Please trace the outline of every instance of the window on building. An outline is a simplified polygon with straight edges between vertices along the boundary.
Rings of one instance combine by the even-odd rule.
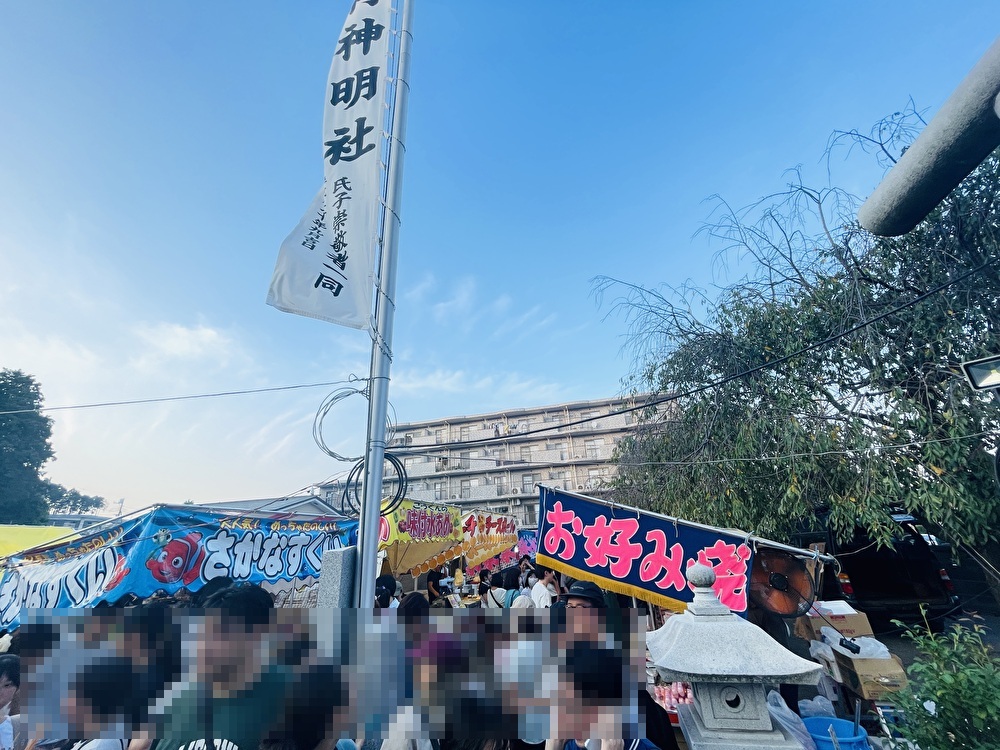
[[[436,429],[434,434],[435,436],[435,444],[442,444],[446,442],[445,437],[445,429]]]
[[[557,452],[560,460],[566,460],[568,457],[568,444],[564,441],[557,441],[547,444],[547,449],[555,453]]]
[[[446,491],[445,486],[443,482],[435,482],[434,485],[434,498],[439,501],[445,499]]]
[[[540,481],[540,475],[536,474],[526,474],[522,476],[522,492],[526,494],[534,494],[535,490],[535,484]]]
[[[531,461],[532,459],[533,446],[520,446],[520,459],[523,461]]]
[[[533,527],[537,524],[536,507],[533,503],[525,508],[525,517],[526,523],[529,528]]]
[[[557,471],[553,472],[550,472],[549,477],[550,480],[561,480],[566,479],[568,475],[568,471]]]
[[[471,435],[471,428],[468,426],[464,426],[460,428],[460,440],[465,441],[469,440]]]
[[[471,465],[472,451],[463,451],[460,453],[459,468],[464,469],[469,469]]]
[[[404,460],[404,467],[407,469],[411,469],[417,460],[416,458],[412,457],[405,457]]]
[[[471,498],[471,491],[472,485],[471,480],[461,480],[460,487],[460,497],[463,499],[467,499]]]
[[[585,453],[587,458],[600,458],[601,448],[603,441],[602,439],[589,439],[584,441]]]

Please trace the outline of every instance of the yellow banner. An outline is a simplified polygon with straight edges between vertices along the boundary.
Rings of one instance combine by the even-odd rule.
[[[406,500],[390,514],[380,518],[379,551],[384,550],[391,570],[395,573],[411,572],[414,576],[440,565],[450,558],[442,557],[443,553],[462,541],[461,513],[457,507],[424,504]]]

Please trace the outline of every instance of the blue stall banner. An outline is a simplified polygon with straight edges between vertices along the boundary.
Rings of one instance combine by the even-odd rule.
[[[609,591],[631,596],[677,611],[683,611],[693,598],[693,589],[686,580],[686,569],[697,562],[712,568],[717,576],[714,589],[723,603],[736,613],[745,613],[748,605],[749,572],[752,564],[752,549],[745,535],[645,513],[625,506],[611,504],[545,487],[540,488],[540,521],[536,562],[581,580],[588,580]]]
[[[263,585],[273,592],[300,589],[304,581],[314,584],[320,573],[322,556],[326,550],[357,544],[357,521],[337,518],[298,519],[249,513],[244,515],[159,506],[140,516],[63,544],[26,551],[7,558],[0,585],[0,628],[13,629],[19,625],[22,609],[88,608],[102,602],[113,602],[130,593],[143,599],[159,591],[172,594],[184,588],[193,593],[212,580],[221,577]]]

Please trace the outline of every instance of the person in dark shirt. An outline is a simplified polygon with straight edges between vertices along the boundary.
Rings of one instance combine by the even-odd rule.
[[[426,582],[428,594],[428,601],[432,604],[441,598],[441,579],[444,577],[440,569],[435,569],[428,573]]]
[[[256,750],[277,719],[276,712],[284,703],[291,673],[284,665],[267,665],[263,658],[273,618],[273,599],[260,586],[242,584],[219,591],[204,602],[205,620],[197,648],[196,675],[198,683],[179,691],[170,702],[156,748],[162,750],[219,750]]]

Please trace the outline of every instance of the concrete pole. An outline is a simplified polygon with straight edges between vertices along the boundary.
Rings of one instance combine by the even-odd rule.
[[[997,97],[1000,90],[1000,39],[997,39],[945,103],[937,114],[889,172],[858,212],[858,220],[865,229],[879,236],[898,236],[909,232],[933,210],[967,175],[983,162],[1000,143],[1000,117],[997,112]]]

